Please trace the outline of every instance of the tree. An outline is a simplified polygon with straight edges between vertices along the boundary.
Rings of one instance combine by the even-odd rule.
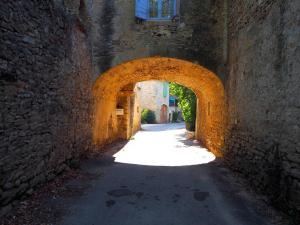
[[[179,106],[182,111],[182,113],[184,120],[186,124],[186,128],[191,131],[195,131],[196,113],[196,108],[197,100],[196,96],[193,91],[183,86],[176,83],[170,83],[170,93],[175,96],[179,97]]]

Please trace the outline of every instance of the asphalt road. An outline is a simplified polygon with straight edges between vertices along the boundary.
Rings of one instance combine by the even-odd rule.
[[[220,164],[211,153],[194,142],[185,138],[185,131],[182,124],[171,124],[169,125],[148,125],[143,127],[143,131],[139,132],[123,149],[112,157],[112,153],[108,152],[103,159],[90,160],[84,165],[84,170],[94,173],[99,172],[103,175],[98,178],[88,182],[89,187],[82,196],[78,196],[64,201],[64,205],[68,208],[68,213],[64,216],[61,224],[68,225],[263,225],[272,224],[269,219],[259,214],[257,208],[256,203],[242,187],[236,183],[233,174]],[[80,181],[69,184],[76,186],[83,185]]]

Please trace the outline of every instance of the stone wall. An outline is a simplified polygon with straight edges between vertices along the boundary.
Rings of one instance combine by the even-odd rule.
[[[9,0],[0,3],[0,179],[0,207],[9,205],[12,201],[32,192],[37,185],[54,177],[76,161],[80,155],[91,147],[92,124],[94,123],[91,93],[93,82],[107,69],[129,60],[152,56],[163,56],[183,59],[205,67],[217,74],[226,86],[228,113],[227,133],[225,143],[224,154],[231,167],[244,174],[255,188],[271,196],[272,200],[296,215],[300,208],[300,141],[300,91],[299,87],[300,55],[300,4],[299,0],[274,1],[266,0],[257,1],[243,0],[180,0],[180,21],[175,23],[169,22],[140,22],[135,19],[134,10],[134,0],[35,0],[17,1]],[[173,60],[174,74],[169,74],[168,78],[191,85],[199,92],[207,89],[207,94],[198,100],[203,107],[198,111],[199,118],[208,125],[199,131],[209,137],[207,145],[219,147],[223,143],[218,132],[222,132],[224,115],[223,104],[223,89],[214,76],[204,76],[210,72],[200,67],[181,67],[177,61]],[[170,69],[165,59],[152,59],[158,63],[143,71],[138,71],[142,78],[131,81],[132,83],[156,77],[151,73],[155,67],[157,72]],[[119,68],[118,77],[108,74],[124,86],[128,84],[120,76],[129,79],[133,68],[124,66]],[[116,106],[102,107],[96,112],[100,120],[105,111]],[[186,77],[175,76],[176,69]],[[143,65],[147,68],[152,63],[145,60]],[[105,105],[115,104],[108,99]],[[107,87],[119,86],[106,83]],[[161,80],[166,77],[157,74]]]
[[[109,69],[131,60],[137,60],[145,57],[156,56],[160,56],[183,59],[205,67],[214,72],[223,82],[225,79],[227,53],[226,42],[227,38],[226,21],[226,5],[223,0],[181,0],[179,9],[180,21],[175,23],[170,21],[137,21],[135,17],[135,0],[94,0],[92,7],[92,30],[91,32],[93,52],[94,79],[95,81]],[[101,134],[97,127],[94,132],[94,139],[98,143],[103,143],[115,136],[115,132]],[[97,118],[96,127],[106,126],[105,119]],[[215,144],[213,138],[207,142],[210,145],[214,144],[218,148],[222,145],[223,140]],[[205,122],[215,120],[211,116],[201,124],[211,124]],[[223,120],[222,124],[218,123],[216,130],[222,130]],[[223,106],[216,109],[212,105],[213,111],[222,111]],[[223,134],[217,132],[211,136],[219,137]],[[116,89],[116,86],[112,86],[109,95]],[[217,121],[226,113],[220,112]],[[205,133],[213,134],[211,127],[208,127],[210,131]],[[109,100],[106,100],[105,105],[110,105]],[[99,109],[96,114],[100,113],[105,114]],[[203,114],[207,107],[200,112]],[[98,89],[96,82],[95,83],[95,89]],[[100,100],[102,105],[105,101]],[[111,85],[107,84],[106,89]],[[124,78],[121,82],[125,81],[125,74]],[[210,96],[215,95],[210,92]],[[223,94],[223,91],[217,94]]]
[[[140,89],[135,84],[134,93],[135,93],[134,96],[133,103],[134,101],[133,112],[133,116],[132,121],[133,119],[132,130],[132,134],[134,134],[140,130],[141,128],[141,114],[142,110],[140,105],[141,101],[140,94]]]
[[[267,0],[256,2],[245,0],[230,0],[229,5],[229,60],[228,71],[229,75],[226,84],[229,119],[226,141],[227,148],[225,154],[228,161],[233,168],[242,173],[249,179],[251,185],[271,197],[272,201],[280,206],[285,210],[295,214],[300,211],[300,98],[300,78],[299,74],[300,68],[300,4],[299,0],[277,1],[271,1]]]
[[[64,5],[59,1],[44,0],[40,1],[31,0],[21,1],[8,0],[0,3],[0,123],[0,208],[5,205],[9,205],[12,201],[32,192],[34,187],[41,183],[51,179],[73,164],[80,154],[85,151],[91,146],[91,122],[92,118],[91,103],[91,76],[92,72],[90,48],[86,41],[88,32],[87,9],[83,1],[65,1]]]
[[[98,76],[109,68],[130,60],[152,56],[160,56],[183,59],[202,65],[214,71],[223,79],[225,75],[224,40],[224,4],[222,0],[181,0],[179,10],[180,18],[180,22],[175,23],[170,21],[158,22],[152,22],[148,21],[140,23],[135,20],[135,0],[95,0],[93,4],[93,27],[92,31],[93,41],[93,59],[96,73],[94,74]]]

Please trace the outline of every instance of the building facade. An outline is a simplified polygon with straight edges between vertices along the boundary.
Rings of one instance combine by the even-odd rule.
[[[141,96],[139,97],[140,103],[139,102],[141,110],[145,109],[149,109],[155,113],[156,121],[158,123],[168,123],[169,121],[169,83],[167,82],[155,81],[148,81],[144,82],[139,82],[136,86],[139,91],[136,93]]]

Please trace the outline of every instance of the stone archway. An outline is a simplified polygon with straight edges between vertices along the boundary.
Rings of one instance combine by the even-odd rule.
[[[147,80],[159,80],[179,83],[193,90],[198,99],[196,130],[196,138],[211,151],[218,156],[222,155],[221,151],[224,141],[225,118],[226,114],[224,98],[224,88],[222,83],[218,77],[214,73],[203,67],[186,61],[172,58],[156,57],[149,57],[130,61],[114,67],[103,74],[97,79],[94,85],[93,92],[95,100],[95,117],[93,135],[93,140],[96,145],[102,145],[117,139],[118,135],[118,122],[116,114],[116,102],[119,94],[124,86]]]

